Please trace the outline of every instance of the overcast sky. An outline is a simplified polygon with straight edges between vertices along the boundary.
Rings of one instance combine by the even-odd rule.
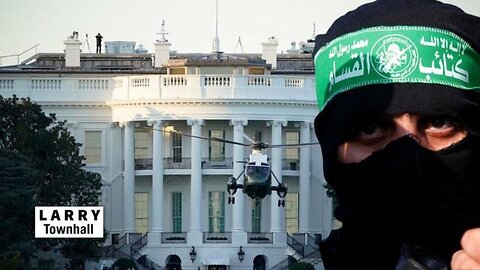
[[[84,41],[88,33],[91,52],[95,52],[95,36],[99,31],[103,36],[105,41],[116,41],[120,40],[135,41],[137,45],[142,44],[149,52],[153,52],[153,44],[158,37],[161,27],[162,20],[165,20],[168,40],[172,43],[172,49],[181,52],[212,52],[212,39],[215,35],[215,0],[40,0],[0,0],[0,56],[20,53],[39,43],[38,52],[63,52],[64,46],[63,42],[74,30],[79,32],[80,40]],[[220,50],[227,52],[240,52],[240,48],[237,44],[240,37],[244,52],[262,52],[260,43],[275,35],[279,43],[278,52],[285,51],[290,48],[290,43],[304,41],[312,37],[315,23],[317,34],[325,32],[336,18],[370,0],[219,0],[219,26]],[[467,12],[480,16],[480,0],[443,0],[461,7]],[[84,52],[89,52],[85,45]]]

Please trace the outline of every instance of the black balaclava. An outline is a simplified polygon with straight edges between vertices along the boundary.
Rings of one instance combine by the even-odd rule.
[[[417,248],[432,256],[439,263],[435,266],[418,259],[425,267],[420,269],[441,269],[441,264],[449,265],[452,254],[459,249],[461,236],[467,229],[480,226],[480,92],[462,90],[439,84],[411,83],[392,83],[388,84],[372,84],[351,89],[335,96],[328,102],[315,119],[315,131],[322,148],[325,178],[329,185],[335,190],[338,203],[334,213],[343,226],[332,233],[320,246],[324,264],[327,269],[394,269],[398,264],[404,247]],[[480,52],[480,18],[465,13],[457,7],[432,0],[378,0],[372,3],[364,5],[338,19],[324,35],[317,36],[314,54],[322,47],[336,38],[361,29],[378,26],[423,26],[444,29],[456,34],[469,43],[474,50]],[[399,114],[405,112],[426,115],[450,115],[458,119],[467,132],[467,136],[459,142],[439,151],[433,151],[423,148],[413,138],[405,137],[396,140],[358,163],[344,164],[337,161],[336,154],[339,145],[347,140],[353,131],[378,116]]]

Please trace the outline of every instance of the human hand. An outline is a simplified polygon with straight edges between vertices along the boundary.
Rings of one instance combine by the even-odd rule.
[[[457,251],[452,257],[451,264],[451,269],[480,269],[480,228],[475,228],[477,229],[472,229],[465,232],[461,240],[462,250]]]

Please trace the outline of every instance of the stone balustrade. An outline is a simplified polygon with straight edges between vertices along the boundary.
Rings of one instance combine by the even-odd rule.
[[[8,77],[8,74],[0,74],[0,88],[5,96],[16,94],[18,96],[29,96],[36,101],[49,100],[72,102],[78,101],[85,102],[102,102],[114,100],[132,100],[187,99],[223,99],[288,100],[315,101],[315,89],[313,76],[256,75],[241,76],[215,75],[145,75],[110,77],[103,75],[99,77],[72,77],[60,77],[49,78],[46,74],[44,78],[14,77]]]

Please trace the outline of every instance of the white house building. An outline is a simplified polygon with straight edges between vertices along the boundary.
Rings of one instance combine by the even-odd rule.
[[[131,256],[148,269],[283,269],[293,260],[303,260],[314,263],[320,261],[316,241],[330,232],[332,222],[331,203],[324,190],[320,147],[274,148],[268,150],[270,164],[276,177],[288,185],[285,207],[278,207],[278,195],[274,192],[256,205],[240,189],[235,195],[235,204],[228,204],[226,185],[229,177],[241,175],[244,164],[237,162],[247,159],[251,148],[218,141],[211,141],[189,136],[212,137],[233,141],[248,143],[244,136],[271,144],[287,144],[317,142],[312,123],[317,113],[312,58],[309,52],[277,53],[278,44],[272,37],[263,44],[263,54],[182,54],[170,52],[170,42],[163,40],[155,42],[155,54],[89,54],[81,52],[82,42],[73,36],[65,40],[65,53],[37,54],[19,65],[0,67],[0,95],[26,97],[39,104],[46,113],[55,113],[59,120],[66,120],[71,133],[81,145],[87,169],[101,174],[103,180],[102,199],[105,215],[105,227],[109,234],[106,246],[105,262],[109,262],[121,256]],[[179,131],[186,136],[167,131]]]

